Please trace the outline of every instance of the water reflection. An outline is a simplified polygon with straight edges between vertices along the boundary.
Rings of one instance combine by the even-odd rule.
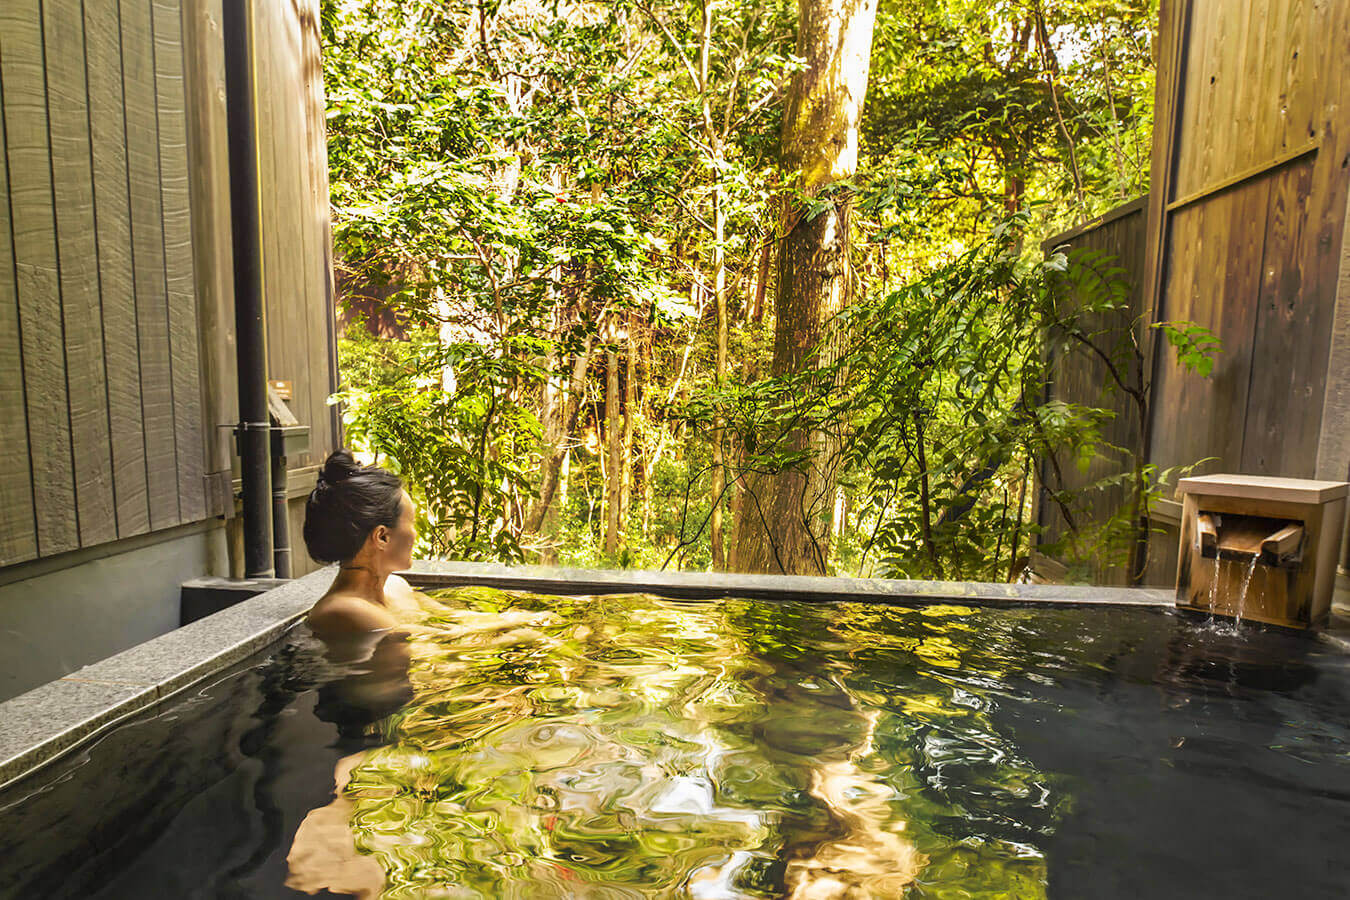
[[[1325,643],[1246,627],[1237,633],[1160,612],[1100,609],[987,610],[741,602],[677,603],[644,598],[560,599],[471,590],[446,594],[392,632],[363,643],[321,646],[298,634],[273,654],[122,728],[5,800],[0,896],[77,897],[296,897],[298,891],[366,897],[748,897],[1103,898],[1239,896],[1343,897],[1344,876],[1335,865],[1350,817],[1350,657]]]
[[[901,611],[846,605],[817,608],[744,603],[689,604],[644,597],[548,598],[463,588],[441,594],[397,645],[385,641],[328,691],[370,713],[408,689],[414,698],[381,725],[385,743],[344,759],[338,768],[334,802],[306,817],[291,853],[293,888],[385,897],[786,897],[798,899],[929,896],[935,884],[959,876],[965,896],[1040,896],[1046,877],[1035,834],[1053,820],[1053,789],[989,720],[990,686],[1004,683],[1016,662],[1017,648],[960,640],[970,610],[954,606]],[[1029,804],[1045,810],[1038,826],[1004,808]],[[406,670],[406,688],[385,676]],[[381,665],[382,651],[407,667]]]

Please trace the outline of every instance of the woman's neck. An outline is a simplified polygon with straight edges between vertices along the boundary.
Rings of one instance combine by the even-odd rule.
[[[384,590],[387,574],[381,574],[373,567],[355,560],[341,565],[331,591],[359,596],[379,605],[386,605]]]

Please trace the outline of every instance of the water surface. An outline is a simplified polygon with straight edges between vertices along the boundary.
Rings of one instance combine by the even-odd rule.
[[[362,663],[298,634],[283,649],[146,721],[121,729],[39,784],[3,797],[10,860],[24,869],[0,885],[51,896],[304,896],[300,890],[394,898],[899,897],[1342,897],[1348,880],[1338,860],[1350,817],[1350,671],[1346,656],[1313,638],[1244,628],[1236,632],[1149,609],[991,609],[751,602],[677,602],[646,597],[562,598],[460,588],[442,593],[406,643],[387,642]],[[82,829],[83,853],[70,853],[74,828]]]

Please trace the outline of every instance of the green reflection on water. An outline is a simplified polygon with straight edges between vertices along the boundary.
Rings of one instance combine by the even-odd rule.
[[[434,593],[441,605],[420,622],[411,646],[413,701],[385,724],[391,742],[364,755],[345,790],[358,850],[377,859],[386,873],[384,897],[525,898],[574,897],[1044,897],[1047,866],[1036,844],[1063,814],[1064,791],[1028,763],[990,721],[990,707],[1019,663],[1000,632],[1008,622],[953,605],[910,609],[853,605],[816,606],[746,602],[684,603],[639,596],[556,598],[468,588]]]

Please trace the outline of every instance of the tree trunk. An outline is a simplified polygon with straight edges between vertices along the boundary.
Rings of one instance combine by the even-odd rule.
[[[636,362],[638,342],[637,317],[631,312],[628,317],[629,334],[625,354],[625,380],[623,388],[623,408],[622,461],[620,487],[620,522],[623,529],[627,529],[634,485],[633,473],[634,433],[636,421]]]
[[[720,184],[714,191],[714,219],[713,280],[716,315],[716,352],[714,378],[715,388],[720,389],[727,370],[728,332],[727,300],[725,286],[725,254],[724,250],[725,214]],[[712,566],[714,570],[725,570],[728,566],[723,530],[723,496],[727,489],[724,451],[725,435],[725,421],[719,414],[715,420],[713,432],[711,501],[712,505],[710,521]]]
[[[833,195],[818,213],[809,217],[795,196],[818,197],[826,186],[855,174],[858,154],[858,128],[866,89],[876,0],[800,0],[797,54],[806,60],[806,68],[795,75],[788,94],[782,136],[787,204],[778,258],[775,342],[772,374],[778,376],[801,371],[813,362],[812,352],[825,336],[825,325],[847,302],[852,274],[849,267],[850,198],[843,192]],[[779,472],[756,473],[743,481],[747,492],[736,527],[736,565],[742,571],[824,575],[828,567],[830,524],[834,495],[831,466],[811,464],[828,453],[830,441],[825,434],[799,429],[784,436],[781,449],[807,452],[808,463]]]
[[[546,416],[545,427],[546,455],[544,459],[539,498],[525,518],[523,529],[526,533],[538,533],[551,507],[559,485],[560,470],[569,450],[569,443],[575,433],[584,397],[586,377],[592,355],[592,339],[588,337],[581,353],[575,357],[566,390],[553,404],[552,415]]]
[[[612,327],[609,336],[610,347],[606,352],[605,431],[605,498],[606,518],[604,548],[606,555],[612,556],[617,553],[620,519],[620,501],[622,477],[622,426],[619,414],[619,376],[618,355],[613,347],[617,336]]]

